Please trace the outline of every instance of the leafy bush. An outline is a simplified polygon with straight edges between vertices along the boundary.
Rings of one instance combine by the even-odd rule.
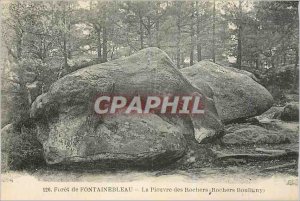
[[[13,135],[11,135],[1,140],[5,140],[5,142],[3,142],[7,145],[5,146],[6,150],[3,150],[6,155],[7,166],[8,168],[13,170],[22,169],[27,169],[34,168],[43,164],[44,162],[43,155],[42,146],[39,142],[36,137],[36,133],[35,129],[30,128],[30,129],[22,127],[21,132],[17,132],[9,133]]]

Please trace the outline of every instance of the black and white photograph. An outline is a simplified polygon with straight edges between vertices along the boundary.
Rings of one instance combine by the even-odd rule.
[[[19,0],[1,0],[0,5],[1,107],[1,200],[299,200],[298,185],[299,141],[299,24],[298,1],[245,0]]]

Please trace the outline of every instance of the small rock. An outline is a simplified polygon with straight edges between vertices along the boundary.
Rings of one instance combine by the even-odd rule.
[[[286,134],[276,131],[272,130],[268,130],[264,128],[258,126],[252,125],[244,125],[239,128],[227,134],[223,137],[223,142],[226,144],[238,145],[255,144],[274,144],[287,143],[291,142],[294,137],[295,134],[289,133],[290,134]]]
[[[256,117],[259,121],[266,119],[278,119],[280,115],[283,110],[283,107],[280,107],[274,106],[272,107],[268,110],[262,114]]]

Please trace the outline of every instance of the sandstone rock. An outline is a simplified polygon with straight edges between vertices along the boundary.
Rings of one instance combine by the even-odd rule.
[[[117,117],[109,116],[103,119],[96,117],[89,123],[85,115],[78,111],[77,115],[61,115],[57,121],[51,123],[51,127],[48,134],[46,130],[40,131],[39,139],[43,142],[45,157],[48,164],[66,164],[74,162],[91,162],[99,160],[109,160],[106,162],[112,164],[121,161],[126,161],[132,164],[146,166],[167,164],[179,158],[184,154],[187,147],[187,142],[183,134],[189,135],[193,135],[193,130],[179,124],[175,125],[165,121],[157,115],[148,115],[142,118],[138,116],[119,116]]]
[[[248,71],[235,68],[231,67],[224,67],[236,73],[238,73],[246,75],[254,80],[254,81],[259,82],[258,78],[252,73]]]
[[[277,119],[263,119],[259,121],[261,126],[267,129],[274,130],[287,135],[290,133],[295,134],[297,135],[299,132],[299,123],[297,122],[287,122]],[[295,140],[296,143],[298,140],[298,136]]]
[[[245,125],[240,125],[227,130],[228,134],[226,134],[223,138],[223,142],[226,144],[237,145],[258,144],[272,144],[289,143],[295,140],[298,136],[296,133],[284,133],[272,130],[268,130],[264,128],[259,126],[251,125],[243,124]]]
[[[291,134],[295,136],[298,136],[299,130],[299,123],[295,121],[288,121],[290,122],[282,121],[281,118],[281,114],[283,113],[284,107],[271,107],[270,109],[261,115],[256,117],[258,119],[260,126],[261,126],[269,130],[274,130],[284,134],[290,135]],[[298,137],[297,137],[292,141],[294,142],[298,142]]]
[[[181,69],[184,76],[188,78],[193,85],[197,87],[205,93],[210,90],[205,90],[207,83],[213,91],[213,97],[219,116],[223,122],[228,123],[242,119],[255,116],[261,114],[272,106],[273,102],[273,99],[270,93],[262,86],[245,74],[238,73],[208,61],[201,61],[194,65],[193,66]],[[206,95],[209,96],[211,92]]]
[[[266,119],[278,119],[283,110],[283,107],[275,106],[272,107],[268,110],[262,114],[256,117],[254,118],[256,118],[260,121]]]
[[[272,107],[267,111],[260,115],[256,117],[258,120],[264,122],[264,121],[268,121],[271,119],[279,119],[285,121],[298,121],[299,119],[299,103],[297,102],[289,102],[291,103],[287,103],[284,107]]]
[[[31,116],[37,118],[38,138],[43,145],[46,160],[49,164],[92,163],[115,165],[120,162],[131,164],[148,166],[171,163],[183,155],[190,141],[196,141],[194,127],[197,133],[202,134],[201,140],[219,134],[223,128],[211,99],[203,99],[207,106],[204,116],[174,116],[154,114],[139,116],[117,115],[97,117],[92,109],[94,98],[100,94],[119,94],[128,96],[141,95],[177,95],[197,93],[203,94],[198,88],[193,87],[175,67],[167,55],[162,51],[156,48],[146,48],[129,57],[84,68],[67,75],[53,84],[47,93],[41,95],[33,103],[31,109]]]

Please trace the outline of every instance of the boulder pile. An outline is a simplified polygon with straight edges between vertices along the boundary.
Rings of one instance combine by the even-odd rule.
[[[35,135],[38,142],[42,145],[43,157],[48,165],[73,167],[78,165],[82,167],[88,166],[97,167],[136,167],[159,168],[165,165],[174,164],[186,159],[183,163],[193,163],[211,156],[210,143],[215,142],[224,136],[225,132],[223,123],[230,123],[261,114],[271,107],[273,100],[269,92],[257,82],[255,77],[246,72],[220,66],[208,61],[202,61],[190,67],[178,70],[166,53],[159,49],[154,47],[144,49],[128,57],[86,67],[66,75],[53,83],[47,92],[38,96],[31,106],[30,114],[36,125]],[[96,115],[93,106],[95,99],[101,95],[124,95],[128,97],[154,95],[161,96],[189,95],[200,94],[206,111],[199,115],[189,114],[162,114],[155,111],[146,115],[134,114]],[[242,138],[247,141],[252,135],[254,141],[264,142],[266,138],[256,134],[256,126],[235,131],[224,138],[226,142],[233,144],[240,143],[233,140]],[[269,133],[264,131],[269,136],[274,136],[274,143],[287,139],[276,133]],[[6,138],[11,138],[8,134]]]

